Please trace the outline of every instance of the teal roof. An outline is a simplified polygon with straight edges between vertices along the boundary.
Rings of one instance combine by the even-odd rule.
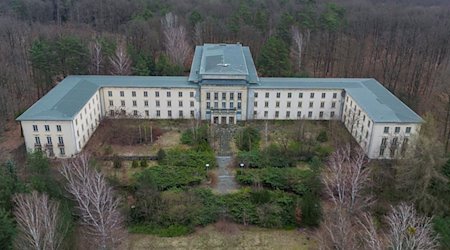
[[[130,76],[111,76],[88,75],[84,76],[68,76],[17,118],[18,121],[33,120],[73,120],[74,117],[94,94],[100,87],[155,87],[162,88],[166,87],[175,88],[197,88],[198,85],[189,83],[186,77],[174,77]]]
[[[274,88],[287,89],[328,89],[345,90],[369,116],[374,122],[381,123],[420,123],[424,120],[376,80],[371,78],[260,78],[260,85],[250,85],[249,88],[260,89],[270,89]]]
[[[196,46],[189,76],[189,81],[194,82],[201,82],[202,80],[219,79],[225,79],[230,81],[237,80],[245,80],[249,83],[256,83],[258,79],[255,66],[250,52],[249,48],[240,44],[205,44],[202,46]]]

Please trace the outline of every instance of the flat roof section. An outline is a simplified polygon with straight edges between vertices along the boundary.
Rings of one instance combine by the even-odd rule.
[[[199,73],[202,75],[248,75],[248,71],[245,58],[243,52],[241,44],[204,44]]]

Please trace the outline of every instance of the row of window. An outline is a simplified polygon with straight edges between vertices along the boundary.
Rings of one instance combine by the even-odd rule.
[[[399,134],[401,131],[401,127],[395,127],[394,129],[394,133],[397,134]],[[391,128],[387,126],[385,127],[384,128],[384,132],[385,134],[389,133],[390,129]],[[406,127],[405,129],[405,133],[407,134],[411,133],[411,127]]]
[[[167,97],[171,97],[172,96],[172,92],[170,91],[166,91],[166,95]],[[125,97],[125,91],[120,91],[119,93],[120,97]],[[132,97],[136,97],[137,95],[136,91],[131,91],[131,95]],[[160,92],[158,91],[154,91],[155,97],[160,97]],[[143,91],[143,95],[144,97],[148,97],[148,91]],[[108,91],[108,96],[111,97],[113,96],[113,91]],[[179,91],[178,94],[179,97],[183,97],[183,92]],[[190,97],[194,97],[194,92],[192,91],[189,93]]]
[[[270,98],[270,92],[265,92],[265,98]],[[276,98],[280,98],[281,96],[281,92],[277,92],[276,94]],[[292,93],[290,92],[287,93],[287,98],[292,98]],[[326,98],[327,93],[321,93],[321,98]],[[333,100],[337,98],[337,93],[332,93]],[[297,94],[299,98],[303,98],[303,93],[301,92]],[[315,93],[310,93],[310,98],[314,98],[315,97]],[[258,98],[258,92],[255,92],[254,95],[255,98]]]
[[[39,136],[35,136],[35,145],[39,146],[41,145],[41,141]],[[64,145],[64,141],[62,136],[58,136],[58,145],[60,146]],[[52,137],[51,136],[47,136],[46,138],[47,142],[47,145],[53,145],[52,141]]]
[[[309,111],[307,114],[308,119],[313,117],[313,111]],[[279,118],[280,117],[280,113],[279,111],[275,111],[274,116],[275,118]],[[286,111],[285,116],[287,118],[291,118],[291,113],[290,111]],[[302,116],[302,112],[301,111],[297,111],[296,117],[299,118],[303,117]],[[268,118],[269,114],[269,112],[268,111],[264,111],[264,118]],[[321,111],[319,113],[319,118],[324,118],[324,113],[325,112]],[[329,113],[331,118],[335,117],[335,112],[333,111]],[[257,116],[257,111],[254,111],[254,116]]]
[[[230,109],[234,109],[235,108],[234,103],[235,102],[229,102],[228,108]],[[221,108],[223,109],[227,109],[227,104],[226,102],[222,102]],[[206,102],[206,109],[211,109],[211,104],[208,100],[208,102]],[[214,102],[214,106],[213,107],[214,109],[218,109],[219,108],[219,104],[218,102]],[[242,107],[242,106],[241,102],[238,102],[237,104],[237,108],[239,111]]]
[[[51,129],[50,125],[44,125],[44,129],[46,132],[50,132],[51,130]],[[37,125],[32,125],[34,133],[35,132],[39,132],[39,126]],[[62,129],[61,125],[56,125],[56,131],[61,132],[62,130]]]
[[[398,137],[395,137],[391,139],[391,142],[389,146],[388,143],[388,138],[386,137],[382,138],[382,139],[379,151],[379,156],[384,156],[386,148],[389,150],[389,155],[391,158],[395,157],[396,152],[398,151],[399,147]],[[403,156],[407,148],[409,140],[409,138],[404,138],[401,147],[401,153]]]
[[[124,110],[120,110],[120,113],[115,113],[118,112],[114,110],[110,110],[110,116],[121,115],[126,115],[126,111]],[[179,110],[178,113],[178,117],[184,117],[184,114],[182,110]],[[133,110],[133,116],[138,116],[141,114],[137,111],[139,110]],[[161,117],[161,112],[160,110],[156,110],[156,117]],[[145,110],[145,115],[146,117],[150,117],[150,113],[149,110]],[[172,111],[170,110],[167,111],[167,116],[170,117],[172,117]],[[190,117],[193,118],[195,113],[194,110],[191,110],[190,113]]]
[[[229,100],[234,100],[235,94],[234,92],[228,92],[230,93],[225,92],[221,92],[221,100],[227,100],[227,97],[229,97]],[[217,92],[207,92],[206,95],[206,100],[211,100],[211,94],[213,94],[214,101],[215,100],[219,100],[219,93]],[[237,95],[237,100],[242,100],[242,93],[238,92]]]
[[[126,101],[121,99],[120,106],[125,107],[126,105]],[[132,100],[132,106],[135,107],[137,106],[137,100]],[[109,100],[109,106],[112,107],[114,106],[114,102],[113,100]],[[160,107],[160,103],[161,104],[159,100],[156,100],[155,103],[156,107]],[[147,100],[144,101],[144,106],[147,107],[149,106],[149,101]],[[171,107],[172,105],[172,101],[167,101],[167,107]],[[195,102],[194,101],[190,101],[190,107],[194,107],[195,106]],[[179,101],[178,104],[179,107],[183,107],[183,101]]]
[[[321,101],[323,102],[320,102],[320,108],[325,108],[325,102]],[[264,102],[264,107],[267,108],[269,107],[269,102],[267,101]],[[289,100],[286,104],[287,109],[288,108],[291,108],[291,103]],[[276,101],[275,106],[277,108],[281,107],[280,106],[280,102],[278,101]],[[314,106],[314,102],[309,102],[309,108],[313,108]],[[331,104],[331,108],[336,108],[336,102],[332,102]],[[303,106],[302,102],[298,102],[297,105],[297,107],[301,108]],[[255,101],[254,103],[254,107],[258,107],[258,102]]]

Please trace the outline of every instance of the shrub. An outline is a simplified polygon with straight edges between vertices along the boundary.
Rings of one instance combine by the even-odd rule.
[[[147,158],[146,160],[145,158],[140,161],[140,166],[143,168],[149,167],[148,166]]]
[[[450,249],[450,217],[436,217],[433,219],[434,229],[439,235],[442,249]]]
[[[132,166],[131,164],[132,168],[136,168],[139,167],[139,161],[137,160],[133,160],[132,162]]]
[[[301,223],[302,225],[311,227],[315,227],[319,226],[322,213],[320,204],[320,200],[318,196],[319,195],[315,195],[311,192],[307,192],[302,196],[301,205],[301,212],[302,216]]]
[[[165,153],[164,149],[159,149],[157,153],[157,159],[159,163],[163,162],[166,156],[166,151]]]
[[[160,164],[174,166],[198,167],[204,168],[206,164],[210,164],[210,168],[216,167],[216,161],[215,157],[214,152],[210,151],[197,151],[190,149],[184,149],[176,148],[168,150],[166,155],[162,161],[160,161]]]
[[[258,149],[259,145],[260,139],[259,131],[256,129],[252,127],[245,127],[245,128],[238,132],[235,137],[235,141],[237,146],[239,150],[245,151],[249,151],[254,149]]]
[[[112,149],[111,145],[107,145],[104,149],[104,155],[111,155],[113,153],[113,149]]]
[[[316,139],[318,140],[316,141],[323,142],[321,143],[326,142],[328,141],[328,137],[327,132],[323,130],[324,131],[321,131],[318,135]]]
[[[199,151],[210,150],[209,142],[208,137],[209,139],[208,126],[206,125],[202,125],[200,126],[188,129],[182,133],[180,140],[181,140],[181,143],[193,146]]]
[[[149,224],[139,224],[137,225],[131,225],[129,229],[130,234],[131,233],[140,233],[153,234],[157,235],[161,237],[175,237],[190,234],[193,230],[193,228],[187,226],[181,225],[171,225],[167,227],[163,228]]]
[[[260,151],[256,150],[251,150],[253,151],[239,151],[237,157],[237,161],[240,163],[244,163],[244,164],[246,167],[255,168],[263,167],[263,165],[261,161],[261,156],[262,158]]]
[[[205,178],[206,174],[206,170],[204,168],[200,168],[177,166],[168,166],[160,165],[155,167],[144,169],[141,173],[136,173],[135,177],[138,183],[144,182],[155,183],[159,190],[165,190],[176,187],[181,187],[197,185],[201,183]]]

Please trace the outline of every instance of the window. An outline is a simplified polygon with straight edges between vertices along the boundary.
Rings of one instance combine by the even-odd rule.
[[[321,102],[320,104],[320,108],[324,108],[325,104],[324,106],[325,102]]]
[[[311,118],[312,116],[312,111],[309,111],[308,114],[308,118]]]
[[[149,105],[147,100],[144,101],[144,106],[148,107]]]
[[[368,127],[370,128],[371,123],[372,122],[368,121]]]
[[[143,94],[144,97],[148,97],[148,92],[146,91],[144,91]]]
[[[382,138],[381,145],[386,146],[387,144],[387,138]]]
[[[313,106],[313,102],[309,102],[309,107],[312,108]]]
[[[257,107],[257,102],[255,100],[254,105],[254,107]]]
[[[234,93],[230,93],[230,100],[234,100]]]
[[[191,109],[190,114],[191,118],[195,117],[194,116],[194,111],[192,110]]]
[[[218,107],[218,102],[214,102],[214,108],[217,109]]]
[[[265,95],[266,98],[269,98],[270,94],[269,92],[266,92]]]
[[[181,117],[182,119],[183,115],[183,111],[181,109],[179,112],[179,117]]]
[[[335,108],[336,104],[336,102],[332,102],[331,107],[331,108]]]
[[[291,98],[292,97],[292,93],[289,92],[287,95],[288,98]]]
[[[290,118],[290,111],[286,111],[286,118]]]
[[[278,118],[279,116],[279,111],[275,111],[275,118]]]
[[[405,132],[409,134],[411,131],[411,127],[406,127],[406,128]]]
[[[237,109],[241,109],[241,102],[238,102]]]
[[[211,95],[208,91],[206,94],[206,99],[209,100],[210,100]]]
[[[264,111],[264,117],[267,118],[268,116],[268,111]]]
[[[255,99],[256,98],[258,97],[258,93],[256,91],[254,94]]]
[[[168,117],[172,117],[172,111],[170,109],[168,112]]]
[[[134,107],[138,106],[137,105],[137,101],[135,100],[132,101]]]
[[[210,109],[210,102],[207,102],[206,104],[206,108],[209,109]]]
[[[121,100],[121,106],[124,107],[125,105],[125,101],[123,100]]]
[[[194,106],[194,101],[190,101],[190,107],[194,107],[195,105]]]
[[[280,102],[278,100],[276,103],[276,107],[279,108],[280,104]]]
[[[40,145],[41,144],[40,139],[40,137],[36,136],[35,139],[35,143],[36,145]]]
[[[367,140],[369,133],[367,130],[366,133],[365,137]]]
[[[60,147],[59,149],[60,151],[60,155],[65,155],[65,151],[64,147]]]
[[[299,94],[299,98],[303,98],[303,93],[301,91]]]
[[[136,91],[132,91],[132,97],[136,97]]]
[[[218,93],[214,93],[214,100],[218,100]]]
[[[222,109],[226,109],[226,102],[222,102]]]
[[[179,107],[183,107],[183,101],[179,101]]]
[[[50,126],[48,125],[44,125],[45,131],[48,131],[46,132],[50,131]]]
[[[156,116],[159,117],[160,117],[160,110],[157,110],[156,112]]]
[[[138,111],[137,110],[133,110],[133,114],[134,116],[138,116]]]
[[[114,110],[110,110],[110,116],[114,116]]]
[[[156,100],[156,107],[160,107],[160,101],[158,100]]]
[[[335,115],[335,112],[333,111],[330,112],[330,116],[332,119]]]
[[[171,97],[171,92],[169,91],[167,91],[166,94],[167,97]]]
[[[64,145],[64,141],[62,136],[60,136],[59,135],[58,140],[59,145]]]
[[[34,132],[38,132],[38,126],[37,125],[33,125],[33,130]]]
[[[178,96],[181,97],[183,97],[183,93],[182,92],[178,92]]]
[[[322,118],[323,118],[323,113],[324,115],[323,111],[320,111],[319,113],[319,117]]]
[[[395,127],[395,132],[396,134],[400,133],[400,127]]]
[[[52,143],[52,139],[49,135],[47,138],[47,144],[51,145]]]
[[[112,91],[108,91],[108,96],[111,97],[112,97]]]
[[[145,110],[145,113],[146,117],[149,117],[149,110]]]
[[[322,93],[321,97],[324,98],[326,97],[326,93]]]
[[[336,99],[337,97],[337,93],[333,93],[333,99]]]
[[[280,94],[281,96],[280,92],[277,92],[276,95],[277,98],[280,98]]]
[[[242,93],[238,93],[237,96],[238,100],[241,100],[242,98]]]
[[[155,97],[159,97],[159,91],[156,91],[155,93]]]
[[[384,133],[389,133],[389,127],[384,127]]]
[[[287,108],[290,108],[291,106],[291,102],[287,102]]]
[[[123,97],[124,97],[124,91],[120,91],[120,96]]]
[[[194,97],[194,92],[190,92],[190,96],[191,98]]]
[[[61,125],[56,125],[56,128],[58,132],[61,132]]]
[[[232,102],[230,102],[230,109],[233,109],[234,107],[234,103]]]
[[[310,93],[310,98],[314,98],[314,93]]]
[[[301,111],[298,111],[297,113],[297,117],[300,118],[301,116]]]
[[[226,93],[222,93],[222,100],[225,100],[226,98]]]
[[[265,103],[265,104],[266,109],[269,105],[269,102],[267,100]]]
[[[110,108],[111,107],[114,106],[113,100],[110,100],[109,103]]]
[[[298,102],[298,107],[301,108],[302,106],[302,102]]]
[[[363,121],[365,121],[366,117],[367,116],[363,115]]]

